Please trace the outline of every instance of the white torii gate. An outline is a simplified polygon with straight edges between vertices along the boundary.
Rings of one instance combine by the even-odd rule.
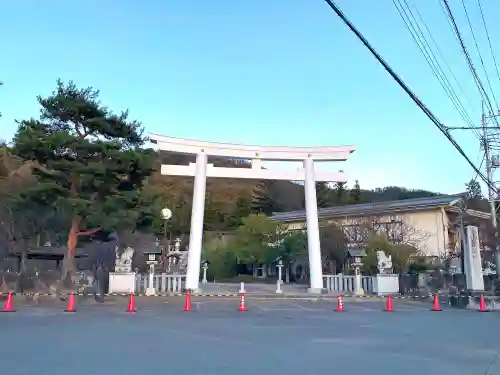
[[[188,165],[161,165],[161,175],[186,176],[194,176],[194,184],[186,282],[186,289],[194,291],[199,290],[199,281],[202,245],[206,181],[207,177],[250,179],[259,180],[275,180],[304,181],[309,264],[310,272],[310,293],[320,293],[323,288],[323,283],[318,216],[315,182],[346,182],[344,172],[314,172],[314,161],[346,161],[355,148],[350,146],[294,147],[256,146],[209,142],[168,137],[150,133],[150,141],[157,145],[159,149],[170,152],[191,155],[196,155],[196,162]],[[211,164],[207,164],[207,156],[244,159],[251,160],[251,168],[239,168],[215,167]],[[261,163],[266,160],[271,161],[303,161],[303,169],[297,170],[263,169]]]

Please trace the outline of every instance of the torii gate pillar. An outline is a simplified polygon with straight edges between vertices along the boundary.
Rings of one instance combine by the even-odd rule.
[[[186,289],[195,291],[199,289],[199,279],[201,262],[202,242],[203,235],[204,213],[207,172],[207,155],[201,151],[196,156],[192,208],[188,257],[188,262],[186,278]]]
[[[314,172],[314,161],[309,157],[304,160],[304,169],[305,173],[304,184],[306,219],[306,226],[308,245],[308,254],[310,274],[310,292],[315,293],[319,293],[323,287],[322,263],[321,259],[320,240],[319,225],[316,190],[316,184]]]
[[[314,161],[345,161],[354,150],[354,146],[310,147],[288,147],[252,146],[206,142],[166,137],[155,134],[150,134],[151,142],[157,144],[161,150],[191,155],[196,155],[196,163],[192,163],[188,166],[170,165],[162,165],[161,170],[162,175],[194,176],[194,184],[186,284],[186,289],[193,291],[198,291],[199,287],[202,245],[204,209],[207,177],[236,178],[259,180],[273,180],[304,181],[310,279],[310,286],[309,291],[313,293],[321,293],[324,285],[323,281],[316,191],[316,181],[337,182],[346,180],[343,172],[334,173],[328,172],[314,172]],[[207,162],[207,155],[222,157],[252,160],[252,168],[235,168],[215,167]],[[303,169],[295,171],[291,170],[272,170],[262,169],[261,160],[298,161],[303,161]]]

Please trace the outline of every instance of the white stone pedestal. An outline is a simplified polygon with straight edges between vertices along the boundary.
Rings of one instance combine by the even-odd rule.
[[[145,292],[145,293],[147,296],[151,296],[156,295],[156,290],[154,286],[154,275],[155,277],[154,271],[154,267],[156,263],[156,261],[149,261],[150,271],[148,277],[148,286]]]
[[[136,273],[134,272],[121,273],[113,272],[109,272],[109,293],[135,293]]]
[[[377,275],[373,277],[373,290],[376,295],[386,295],[395,294],[399,293],[399,275],[395,274],[388,275]]]
[[[154,280],[153,282],[154,276],[154,274],[150,273],[148,276],[148,286],[145,292],[145,293],[147,296],[151,296],[156,295],[156,290],[154,286]]]
[[[362,282],[361,267],[362,266],[361,262],[358,262],[354,264],[355,268],[354,285],[354,295],[357,296],[362,296],[364,295],[364,291],[362,286]]]
[[[357,296],[363,296],[365,295],[364,290],[362,286],[362,281],[361,274],[359,273],[355,275],[354,282],[354,295]]]

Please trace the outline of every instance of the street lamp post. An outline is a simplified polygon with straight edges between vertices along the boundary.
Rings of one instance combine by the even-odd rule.
[[[168,222],[172,217],[172,211],[168,208],[166,207],[161,210],[161,214],[164,221],[164,242],[165,250],[168,254],[169,247],[168,238],[167,233],[168,235]]]

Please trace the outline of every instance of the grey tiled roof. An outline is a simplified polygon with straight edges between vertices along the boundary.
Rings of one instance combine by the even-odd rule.
[[[464,197],[464,194],[458,194],[454,195],[443,195],[432,197],[417,198],[401,200],[380,202],[369,203],[331,207],[319,209],[318,212],[319,218],[330,218],[346,216],[357,216],[379,214],[392,212],[413,211],[452,205]],[[305,210],[288,212],[274,213],[272,218],[281,221],[299,221],[305,219]]]

